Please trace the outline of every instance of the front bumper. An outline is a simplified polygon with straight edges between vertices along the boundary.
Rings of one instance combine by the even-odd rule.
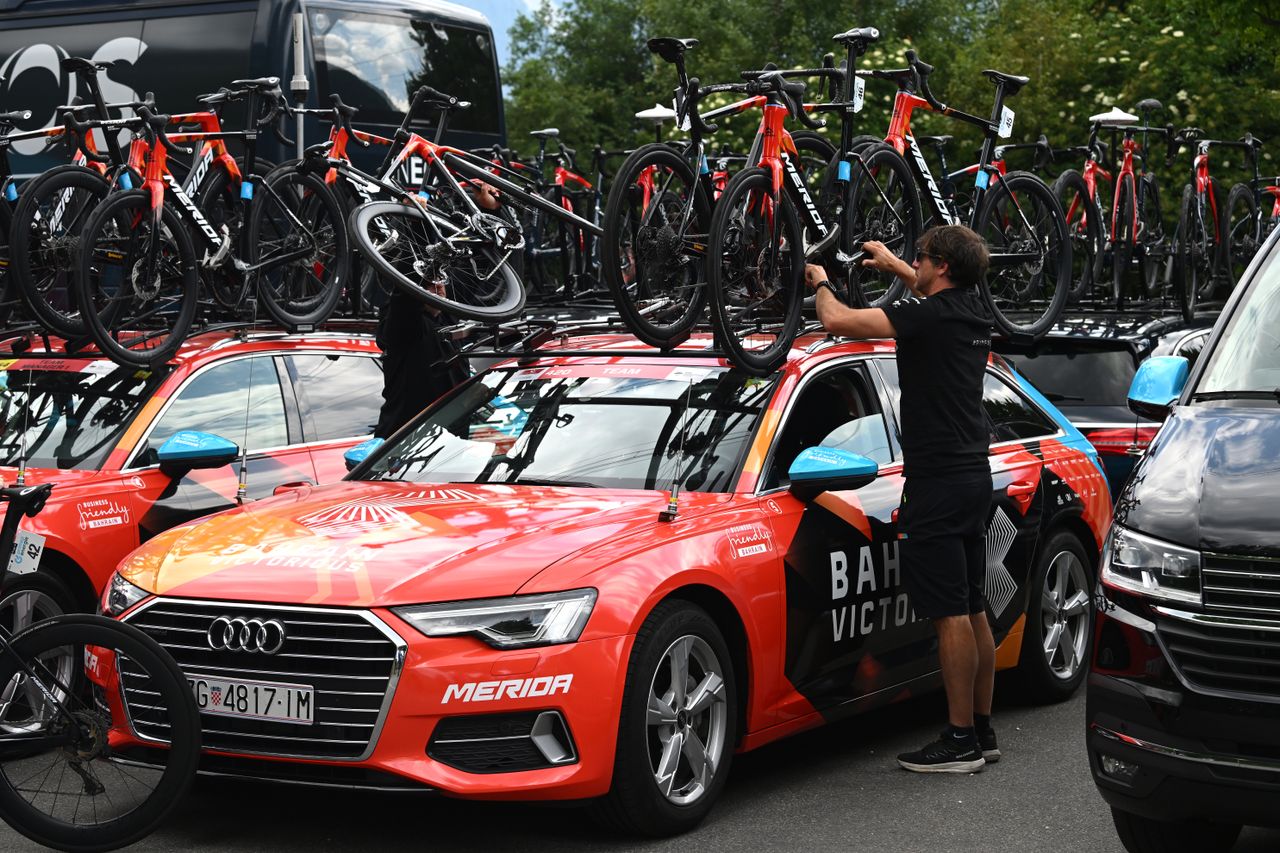
[[[142,606],[124,617],[168,647],[186,674],[254,680],[269,668],[274,682],[314,685],[317,708],[313,725],[243,723],[221,715],[202,714],[206,748],[200,769],[205,772],[298,783],[386,789],[428,789],[454,796],[489,799],[579,799],[603,795],[610,788],[626,660],[633,637],[620,636],[519,651],[500,651],[472,638],[428,638],[388,610],[359,611],[171,600]],[[367,675],[335,675],[350,665],[340,645],[327,664],[314,654],[253,654],[221,655],[192,640],[212,615],[223,611],[284,620],[292,633],[297,626],[346,619],[335,630],[364,638],[382,634],[395,645],[391,678],[379,682]],[[369,697],[370,707],[382,706],[368,745],[357,744],[349,756],[332,759],[316,753],[316,747],[343,741],[308,741],[308,737],[341,737],[347,730],[322,717],[328,706],[341,703],[342,678],[366,679],[355,685],[386,684],[386,695]],[[119,748],[128,745],[140,761],[159,744],[129,732],[112,733]],[[380,648],[373,639],[348,640],[352,650]]]
[[[1280,827],[1280,815],[1274,805],[1280,801],[1280,703],[1239,696],[1211,695],[1193,688],[1180,678],[1155,627],[1160,615],[1142,600],[1109,590],[1098,615],[1094,665],[1087,684],[1087,744],[1092,775],[1101,795],[1113,807],[1154,819],[1171,821],[1192,819]]]

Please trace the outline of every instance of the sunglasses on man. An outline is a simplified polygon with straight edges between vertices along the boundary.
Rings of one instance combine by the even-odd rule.
[[[915,253],[915,260],[917,263],[922,262],[924,258],[928,257],[936,264],[937,264],[943,261],[942,256],[919,249],[917,249]]]

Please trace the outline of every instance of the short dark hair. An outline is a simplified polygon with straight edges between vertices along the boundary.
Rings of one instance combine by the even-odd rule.
[[[930,228],[917,240],[917,249],[949,265],[949,277],[957,286],[968,288],[976,287],[988,270],[989,254],[984,240],[974,230],[962,225],[943,225]]]

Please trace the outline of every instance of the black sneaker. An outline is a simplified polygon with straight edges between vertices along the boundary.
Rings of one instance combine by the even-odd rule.
[[[943,732],[938,740],[929,744],[917,751],[899,755],[897,759],[901,767],[909,771],[929,773],[935,772],[956,773],[968,773],[980,771],[986,763],[981,748],[975,739],[968,742],[959,742],[947,732]]]
[[[998,747],[996,735],[993,728],[989,728],[984,731],[977,734],[977,736],[983,757],[988,764],[998,762],[1001,757],[1001,753]]]

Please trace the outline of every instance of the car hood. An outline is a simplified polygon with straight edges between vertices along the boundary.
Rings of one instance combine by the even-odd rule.
[[[1124,526],[1176,543],[1205,550],[1246,554],[1280,556],[1280,533],[1276,523],[1280,515],[1280,411],[1275,408],[1203,407],[1175,407],[1115,504],[1115,519]]]
[[[163,595],[285,603],[348,606],[382,606],[510,595],[551,564],[602,541],[642,536],[654,528],[667,499],[663,492],[527,486],[345,482],[318,488],[304,488],[167,531],[134,552],[121,565],[122,575],[143,589]],[[681,497],[681,518],[697,515],[729,500],[729,495],[687,494]]]

